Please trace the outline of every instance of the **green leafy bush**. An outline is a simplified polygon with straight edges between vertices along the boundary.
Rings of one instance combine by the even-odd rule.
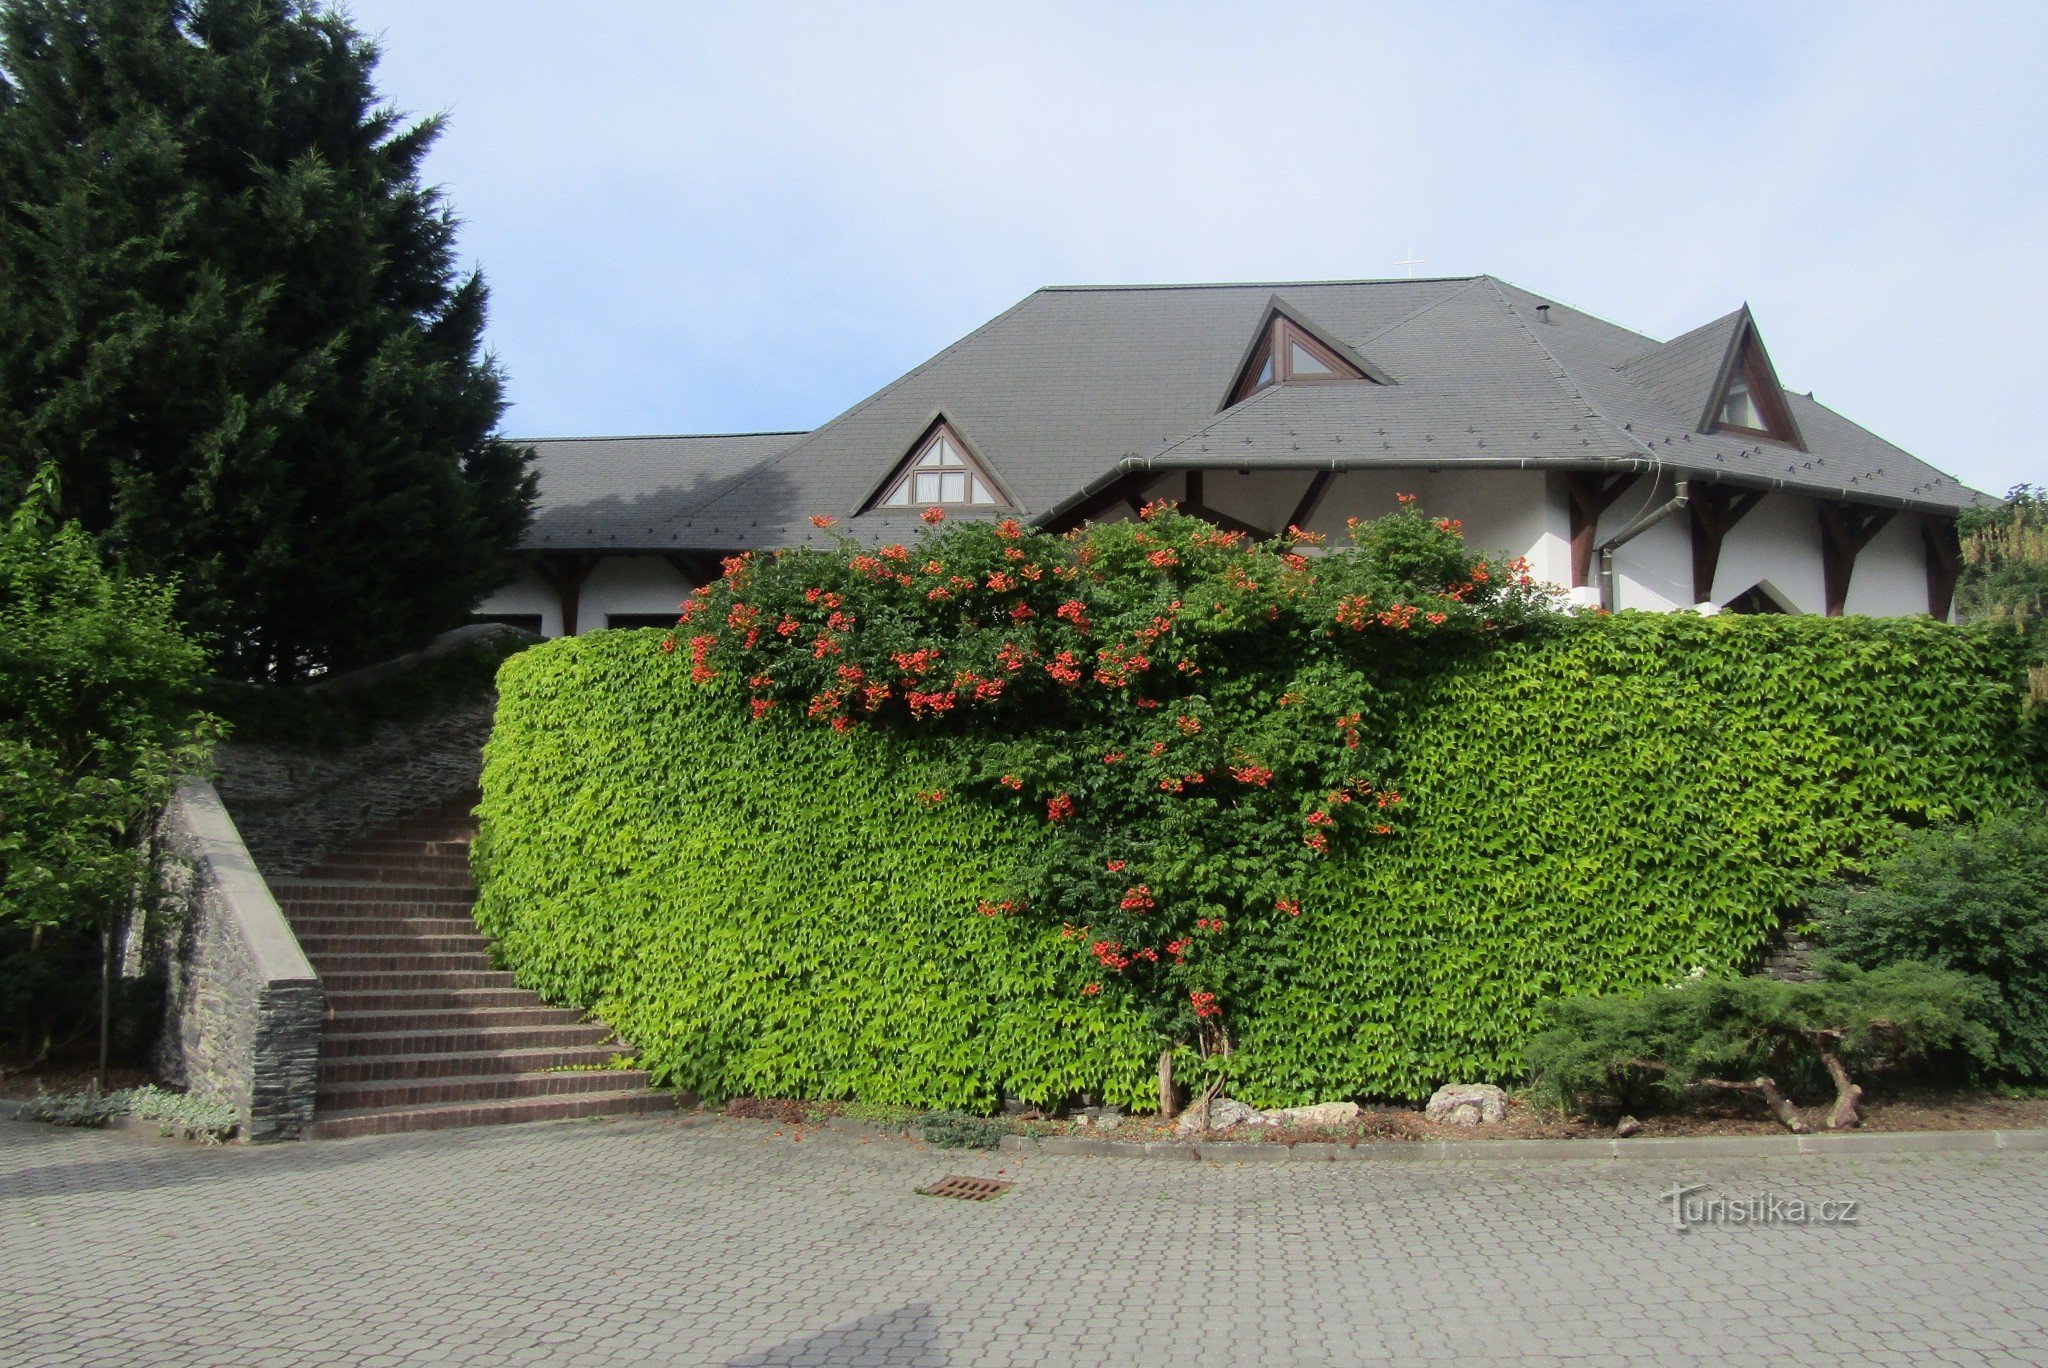
[[[150,865],[143,836],[179,776],[204,768],[215,728],[194,706],[205,653],[176,624],[170,587],[106,570],[94,542],[75,524],[54,524],[55,480],[46,474],[0,529],[0,1003],[23,1050],[34,1053],[48,1047],[52,1036],[89,1018],[95,991],[90,975],[99,936],[121,921]]]
[[[1982,986],[1984,1018],[1997,1035],[1996,1068],[2016,1080],[2048,1080],[2048,816],[2034,808],[1967,826],[1946,825],[1910,834],[1897,852],[1872,869],[1867,883],[1837,883],[1815,898],[1815,939],[1832,953],[1870,968],[1903,959],[1922,959],[1971,975]]]
[[[159,1135],[215,1145],[233,1137],[240,1123],[236,1108],[222,1101],[145,1085],[137,1088],[103,1093],[91,1089],[69,1093],[53,1093],[41,1090],[21,1106],[21,1118],[69,1127],[99,1128],[124,1115],[157,1123]]]
[[[845,1097],[898,1105],[984,1111],[1003,1095],[1048,1104],[1085,1092],[1130,1110],[1153,1106],[1161,1025],[1154,999],[1087,986],[1115,983],[1091,948],[1105,924],[1159,915],[1116,906],[1137,881],[1201,917],[1204,898],[1250,918],[1276,894],[1302,906],[1259,934],[1228,988],[1231,1094],[1262,1106],[1362,1095],[1419,1098],[1444,1080],[1515,1076],[1544,999],[1667,983],[1698,964],[1723,973],[1745,964],[1814,887],[1892,849],[1901,823],[1948,820],[2020,801],[2033,784],[2019,729],[2016,638],[1927,622],[1627,615],[1547,621],[1517,640],[1441,637],[1426,650],[1334,651],[1318,660],[1313,709],[1328,724],[1358,712],[1359,768],[1405,801],[1319,858],[1278,866],[1232,835],[1238,796],[1288,790],[1300,807],[1273,806],[1295,851],[1321,803],[1322,733],[1289,750],[1285,725],[1261,734],[1253,719],[1279,710],[1262,665],[1233,666],[1248,692],[1219,702],[1183,679],[1158,713],[1170,753],[1178,717],[1212,706],[1264,770],[1299,765],[1289,786],[1234,783],[1229,751],[1199,759],[1220,840],[1170,807],[1156,829],[1094,788],[1049,789],[1128,816],[1122,834],[1156,878],[1074,861],[1075,828],[1046,820],[1047,787],[1104,763],[1106,727],[1156,725],[1076,712],[1016,713],[985,729],[956,707],[938,726],[833,726],[758,677],[656,631],[556,641],[513,658],[501,672],[499,722],[486,756],[478,917],[510,968],[555,1000],[593,1008],[632,1042],[656,1077],[701,1093]],[[1249,630],[1194,646],[1197,660],[1279,651],[1273,637]],[[1052,906],[1003,914],[1029,888]],[[1119,573],[1159,582],[1148,553]]]
[[[1788,982],[1765,978],[1705,977],[1638,993],[1558,1000],[1548,1008],[1549,1025],[1531,1040],[1526,1055],[1536,1091],[1572,1110],[1615,1110],[1676,1101],[1691,1089],[1707,1087],[1756,1093],[1795,1132],[1809,1129],[1779,1085],[1789,1076],[1824,1071],[1837,1092],[1827,1123],[1831,1129],[1857,1126],[1862,1089],[1851,1072],[1940,1049],[1958,1049],[1980,1058],[1989,1056],[1991,1034],[1975,1020],[1981,990],[1969,977],[1916,961],[1900,961],[1871,972],[1836,964],[1820,982]]]

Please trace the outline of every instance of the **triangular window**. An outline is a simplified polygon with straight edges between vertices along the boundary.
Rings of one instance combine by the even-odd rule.
[[[1269,315],[1258,343],[1244,367],[1225,407],[1235,404],[1277,383],[1383,383],[1380,377],[1370,375],[1276,308]]]
[[[1752,324],[1743,326],[1738,343],[1738,351],[1713,414],[1712,428],[1744,436],[1765,438],[1797,447],[1804,445],[1776,376]]]
[[[882,508],[920,508],[940,506],[997,507],[1006,502],[994,482],[969,453],[950,426],[941,421],[912,453],[898,476],[875,505]]]

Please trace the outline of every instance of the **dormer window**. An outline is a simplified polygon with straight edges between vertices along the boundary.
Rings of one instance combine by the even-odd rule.
[[[1228,403],[1233,405],[1272,385],[1292,383],[1374,383],[1372,378],[1284,314],[1274,312]]]
[[[1006,504],[995,483],[972,456],[950,426],[942,421],[936,425],[905,463],[899,475],[874,506],[888,508],[921,508],[938,506],[997,507]]]
[[[1801,437],[1771,363],[1752,325],[1745,323],[1739,334],[1737,351],[1718,405],[1711,409],[1714,430],[1802,447]]]

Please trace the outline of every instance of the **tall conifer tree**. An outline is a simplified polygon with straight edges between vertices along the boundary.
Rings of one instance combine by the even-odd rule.
[[[382,102],[373,83],[377,49],[329,6],[307,0],[0,0],[0,503],[13,501],[41,462],[61,470],[66,507],[119,563],[179,581],[181,614],[215,640],[223,669],[279,681],[378,658],[455,623],[503,577],[532,501],[529,455],[497,438],[503,375],[480,348],[487,293],[480,275],[457,270],[452,212],[418,174],[441,121],[408,122]]]

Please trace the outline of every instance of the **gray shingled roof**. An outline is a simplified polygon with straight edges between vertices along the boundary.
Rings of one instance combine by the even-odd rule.
[[[734,482],[798,440],[801,432],[714,435],[543,439],[516,442],[534,450],[540,479],[535,516],[522,544],[535,550],[678,550],[672,523],[733,487]]]
[[[574,493],[545,512],[547,546],[567,547],[573,524],[611,538],[587,545],[709,550],[794,544],[817,536],[809,515],[832,514],[873,538],[907,534],[914,514],[861,510],[938,416],[948,419],[1017,498],[1019,515],[1044,518],[1118,475],[1140,469],[1496,465],[1666,469],[1885,505],[1951,512],[1986,498],[1804,396],[1787,395],[1808,450],[1696,431],[1746,309],[1663,344],[1484,275],[1470,278],[1332,283],[1045,288],[810,434],[649,441],[751,444],[664,449],[643,459],[573,453],[571,443],[541,443],[545,504],[557,459],[575,463]],[[1280,386],[1220,412],[1253,334],[1275,301],[1396,383]],[[605,464],[636,472],[631,490],[618,490],[631,516],[604,503]],[[688,489],[644,497],[656,465]],[[663,522],[648,518],[668,498]]]

